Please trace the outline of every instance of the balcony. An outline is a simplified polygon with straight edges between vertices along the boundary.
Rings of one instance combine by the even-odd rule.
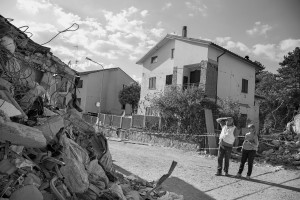
[[[202,84],[199,82],[195,83],[186,83],[182,85],[182,88],[183,90],[191,88],[199,88],[199,87],[204,89],[205,88],[205,84]]]

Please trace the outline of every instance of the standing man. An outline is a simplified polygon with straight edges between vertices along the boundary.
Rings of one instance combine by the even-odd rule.
[[[222,129],[219,139],[219,143],[218,160],[218,165],[217,172],[215,175],[219,176],[223,174],[222,173],[223,160],[225,156],[225,159],[224,168],[225,176],[228,176],[229,162],[233,145],[235,141],[238,136],[238,132],[236,127],[235,127],[233,122],[233,118],[229,117],[225,117],[223,118],[218,118],[216,121],[221,125]]]

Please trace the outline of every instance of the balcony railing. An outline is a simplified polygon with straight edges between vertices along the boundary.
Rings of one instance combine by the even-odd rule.
[[[204,87],[205,85],[206,84],[202,84],[199,82],[197,83],[187,83],[182,85],[182,89],[184,90],[189,88],[193,88]]]

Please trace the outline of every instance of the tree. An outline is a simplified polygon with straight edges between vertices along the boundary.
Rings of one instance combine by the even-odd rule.
[[[132,112],[135,113],[136,113],[138,105],[138,103],[140,99],[140,95],[141,87],[138,83],[135,82],[129,85],[130,86],[125,86],[119,93],[119,102],[123,105],[130,104],[132,108]]]
[[[205,121],[204,108],[212,109],[213,111],[217,109],[215,103],[207,99],[205,94],[202,89],[198,87],[194,87],[183,90],[179,87],[175,86],[171,86],[162,93],[154,97],[151,101],[152,105],[160,114],[163,119],[164,123],[164,131],[172,132],[174,133],[177,131],[191,135],[198,135],[206,132],[205,126],[206,127]]]
[[[299,109],[300,100],[300,50],[297,46],[293,52],[289,52],[287,56],[284,56],[284,60],[280,63],[281,67],[277,70],[279,74],[273,74],[270,72],[265,71],[261,71],[257,76],[257,80],[256,91],[257,94],[265,97],[265,99],[260,102],[260,121],[263,122],[263,127],[267,129],[271,128],[280,129],[284,129],[287,122],[289,122],[293,117],[295,113],[295,110]]]
[[[247,118],[243,117],[243,116],[240,112],[240,103],[239,105],[238,101],[235,101],[229,98],[224,98],[226,99],[218,99],[219,111],[218,109],[219,117],[232,117],[234,120],[235,126],[238,128],[244,128],[247,122]]]
[[[298,47],[297,46],[293,52],[289,52],[287,56],[284,56],[284,60],[280,63],[278,63],[282,66],[277,70],[278,72],[278,76],[282,85],[286,88],[283,92],[282,99],[283,100],[290,105],[293,109],[298,110],[300,105],[300,52],[300,48]]]
[[[256,75],[257,75],[263,71],[265,70],[265,66],[261,63],[259,61],[255,61],[256,64],[261,67],[261,69],[257,69],[256,71]]]

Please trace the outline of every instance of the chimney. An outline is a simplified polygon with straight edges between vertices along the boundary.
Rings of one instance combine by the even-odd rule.
[[[182,33],[182,37],[187,37],[187,26],[183,26]]]

